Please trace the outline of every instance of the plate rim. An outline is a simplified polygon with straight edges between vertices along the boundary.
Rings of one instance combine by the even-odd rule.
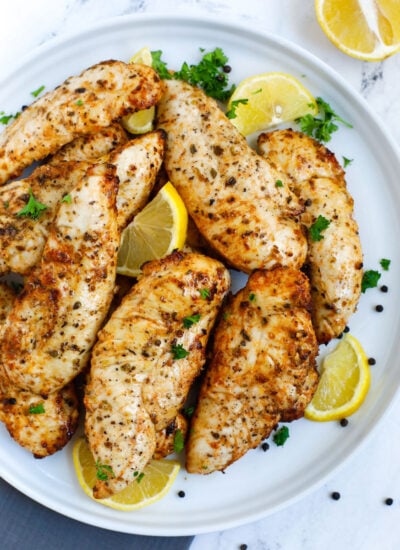
[[[383,123],[367,102],[343,77],[327,64],[305,48],[287,39],[259,28],[250,28],[249,24],[230,20],[219,22],[209,16],[193,14],[176,15],[156,13],[135,14],[107,18],[89,25],[85,29],[60,34],[43,43],[21,58],[20,62],[9,72],[0,79],[0,89],[28,64],[44,55],[47,51],[51,52],[73,40],[88,37],[91,33],[108,30],[125,25],[134,25],[144,21],[153,25],[166,25],[170,22],[176,24],[200,24],[225,31],[245,33],[252,38],[267,41],[269,45],[276,44],[308,61],[315,69],[335,79],[339,89],[354,100],[367,113],[369,118],[379,130],[400,166],[400,148],[388,129],[384,127]],[[220,521],[217,526],[195,528],[182,526],[176,530],[162,528],[157,530],[136,527],[134,531],[117,523],[111,517],[105,526],[104,517],[93,517],[88,511],[85,518],[62,505],[55,506],[39,496],[24,483],[14,479],[10,480],[0,464],[0,474],[6,481],[29,497],[56,512],[85,523],[109,530],[134,534],[174,536],[192,535],[230,528],[255,521],[288,507],[316,490],[331,476],[345,466],[370,440],[378,426],[393,407],[400,392],[400,383],[392,393],[390,401],[380,408],[380,414],[371,429],[356,446],[345,455],[341,462],[308,487],[292,497],[266,511],[264,510],[245,516],[242,521],[234,520]]]

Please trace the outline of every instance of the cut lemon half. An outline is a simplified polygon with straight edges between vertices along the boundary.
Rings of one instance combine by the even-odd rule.
[[[96,468],[94,458],[84,437],[80,437],[75,443],[73,449],[73,460],[78,480],[85,493],[93,499],[101,504],[122,511],[130,511],[137,510],[148,505],[155,503],[166,495],[172,486],[177,476],[180,469],[180,465],[178,461],[163,459],[150,461],[143,471],[144,475],[140,475],[127,487],[123,491],[105,499],[94,499],[92,491],[96,481]]]
[[[137,112],[122,118],[122,124],[125,129],[132,134],[144,134],[154,129],[155,107],[153,106],[148,109]],[[140,63],[145,65],[152,66],[152,57],[151,52],[148,47],[144,47],[133,55],[129,61],[129,63]]]
[[[309,91],[295,78],[289,74],[277,72],[271,72],[252,76],[242,81],[237,87],[229,100],[227,113],[232,122],[241,133],[245,136],[281,123],[294,120],[307,114],[316,115],[319,110],[315,99]]]
[[[121,239],[121,245],[118,256],[117,270],[119,274],[135,277],[141,274],[141,267],[145,262],[155,259],[159,259],[171,253],[176,249],[180,249],[185,245],[188,219],[187,210],[180,196],[171,183],[167,182],[161,189],[152,201],[148,203],[145,207],[123,231]]]
[[[398,0],[315,0],[315,8],[318,21],[323,31],[336,47],[350,56],[369,61],[379,61],[399,51],[400,47],[400,5]]]
[[[370,384],[370,371],[367,358],[360,343],[354,336],[346,334],[333,351],[328,354],[322,362],[319,383],[312,400],[305,410],[305,417],[311,420],[320,421],[328,421],[344,418],[354,413],[362,404],[368,392]]]

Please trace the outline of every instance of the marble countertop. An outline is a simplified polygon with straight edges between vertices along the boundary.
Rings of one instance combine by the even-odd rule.
[[[281,0],[277,2],[261,0],[167,0],[57,0],[38,0],[34,2],[14,0],[2,6],[2,28],[0,36],[0,69],[3,77],[27,53],[39,45],[57,35],[74,30],[84,29],[89,24],[112,16],[136,13],[212,14],[215,18],[242,22],[257,28],[277,34],[309,50],[340,73],[369,104],[381,119],[400,147],[400,53],[380,63],[367,63],[346,56],[336,49],[324,36],[315,19],[312,0]],[[262,520],[226,531],[195,536],[190,550],[235,550],[246,544],[249,550],[340,550],[344,549],[361,550],[393,550],[400,547],[400,399],[398,398],[383,422],[366,444],[323,485],[293,505]],[[333,500],[330,494],[334,491],[340,492],[341,500]],[[387,497],[394,498],[392,507],[384,504]]]

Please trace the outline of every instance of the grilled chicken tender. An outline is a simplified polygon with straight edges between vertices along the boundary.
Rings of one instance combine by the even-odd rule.
[[[133,480],[133,472],[142,471],[155,452],[157,435],[174,420],[186,399],[189,388],[203,366],[207,341],[220,305],[229,287],[229,273],[220,262],[198,254],[176,252],[162,260],[150,262],[143,267],[143,276],[124,299],[100,333],[92,354],[90,374],[84,401],[86,408],[85,430],[95,460],[102,464],[110,466],[115,476],[105,481],[98,480],[94,489],[94,498],[103,498],[120,491]],[[186,328],[184,318],[197,315],[190,327]]]
[[[128,140],[127,134],[120,124],[116,123],[99,130],[92,134],[84,135],[75,139],[71,142],[65,145],[51,157],[49,163],[55,164],[61,161],[79,160],[82,161],[96,160],[109,153],[118,146],[125,144]]]
[[[68,194],[81,180],[83,175],[90,165],[84,162],[64,162],[57,166],[40,166],[26,179],[15,181],[0,188],[0,275],[12,271],[26,276],[40,260],[50,229],[59,205],[64,195]],[[19,214],[26,206],[30,197],[30,190],[35,200],[46,206],[46,209],[41,211],[37,218]]]
[[[10,271],[25,275],[40,261],[50,228],[63,197],[76,187],[92,164],[84,161],[61,161],[56,164],[39,167],[28,178],[10,183],[0,188],[0,274]],[[118,225],[121,231],[147,202],[163,159],[164,151],[164,132],[158,131],[142,136],[119,147],[109,155],[109,162],[116,167],[116,174],[120,181],[117,199]],[[37,219],[17,215],[27,204],[30,189],[36,201],[46,205],[46,210],[42,211]]]
[[[0,419],[5,425],[11,436],[23,447],[33,453],[35,457],[40,458],[50,455],[64,447],[75,431],[78,420],[78,404],[75,389],[72,383],[61,390],[50,395],[46,400],[28,391],[23,391],[4,386],[5,381],[1,377],[0,370]],[[0,332],[7,316],[12,309],[16,296],[15,292],[4,283],[0,283]],[[39,406],[40,414],[30,411],[37,411]]]
[[[326,218],[331,224],[321,233],[322,239],[318,241],[308,238],[307,270],[310,278],[313,307],[312,316],[319,343],[327,343],[342,333],[357,306],[361,291],[363,258],[357,223],[353,216],[353,200],[346,187],[345,174],[335,157],[328,149],[315,140],[301,133],[288,129],[261,135],[259,139],[259,149],[269,162],[277,164],[288,179],[289,185],[292,190],[306,206],[306,210],[301,216],[302,223],[309,229],[319,216]]]
[[[181,196],[198,229],[211,245],[229,264],[238,269],[247,272],[260,268],[271,268],[278,265],[301,267],[306,255],[306,239],[295,217],[304,210],[297,198],[286,185],[276,187],[276,181],[281,178],[274,168],[252,150],[245,140],[222,112],[215,101],[204,94],[201,90],[181,81],[169,80],[165,83],[166,90],[158,106],[158,126],[166,131],[168,137],[165,164],[169,177]]]
[[[33,162],[44,158],[81,135],[92,134],[105,127],[127,114],[150,107],[156,104],[162,93],[161,81],[156,72],[150,67],[140,64],[130,64],[112,60],[99,63],[85,70],[78,76],[71,77],[54,90],[42,96],[20,114],[18,118],[4,130],[0,137],[0,184],[18,175]]]
[[[200,391],[197,406],[192,420],[186,452],[186,467],[188,472],[205,474],[224,469],[262,441],[280,420],[289,421],[301,417],[317,386],[318,376],[315,363],[318,347],[309,312],[311,301],[308,278],[301,272],[291,268],[277,268],[270,271],[256,271],[250,277],[246,286],[228,301],[215,332],[211,362],[206,372]]]
[[[119,242],[115,201],[117,190],[117,180],[114,167],[107,165],[94,165],[78,187],[70,193],[72,203],[62,203],[46,243],[40,265],[26,280],[24,290],[17,298],[14,306],[6,321],[0,345],[0,362],[10,385],[42,395],[47,395],[60,389],[75,377],[87,364],[91,348],[112,299],[115,281],[117,253]]]

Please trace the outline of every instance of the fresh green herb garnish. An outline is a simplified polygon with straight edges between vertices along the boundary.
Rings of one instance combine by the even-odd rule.
[[[96,478],[102,481],[106,481],[110,478],[114,478],[116,476],[115,475],[111,467],[111,466],[106,465],[102,464],[98,461],[96,461]]]
[[[179,429],[177,429],[174,435],[174,442],[173,444],[174,452],[178,454],[179,453],[184,449],[184,437],[182,431]]]
[[[172,345],[171,347],[171,351],[173,355],[173,359],[177,360],[185,358],[189,355],[189,351],[188,351],[184,348],[183,348],[182,344],[177,344],[179,345]]]
[[[190,406],[183,409],[183,413],[187,418],[191,418],[192,414],[193,415],[195,408],[194,406]]]
[[[31,405],[29,408],[29,414],[41,414],[45,413],[45,411],[43,403],[39,403],[38,405]]]
[[[201,315],[199,314],[193,314],[195,315],[188,316],[182,319],[185,328],[189,328],[194,324],[198,323],[201,317]]]
[[[256,297],[255,293],[250,293],[249,296],[249,300],[250,302],[254,302],[256,298]]]
[[[384,271],[388,271],[390,266],[391,260],[387,259],[381,259],[380,262],[380,264],[382,268]]]
[[[206,94],[215,99],[222,101],[226,101],[234,91],[235,87],[234,85],[228,88],[228,75],[223,70],[228,60],[221,48],[216,48],[212,51],[204,54],[198,65],[190,65],[185,61],[179,70],[173,73],[169,72],[166,64],[161,58],[162,50],[152,51],[152,68],[157,71],[160,77],[166,79],[174,79],[186,81],[203,89]]]
[[[64,195],[61,200],[61,203],[64,203],[71,204],[72,200],[71,196],[68,192],[68,194]]]
[[[381,276],[381,275],[378,271],[372,270],[368,270],[364,272],[361,285],[361,290],[364,294],[366,290],[370,288],[374,288],[376,287]]]
[[[343,164],[344,168],[345,168],[350,165],[353,161],[353,159],[349,159],[343,156],[342,159],[343,157]]]
[[[278,446],[283,446],[288,438],[289,438],[289,430],[287,426],[281,426],[276,432],[273,437],[273,439],[274,443]]]
[[[4,125],[7,125],[10,121],[10,120],[18,118],[18,117],[20,114],[20,112],[15,113],[17,114],[12,114],[6,115],[4,111],[1,111],[0,114],[0,123]]]
[[[275,183],[275,186],[278,187],[283,187],[283,182],[281,180],[277,180]]]
[[[300,126],[301,131],[314,138],[322,142],[326,142],[330,141],[332,134],[338,130],[338,125],[334,123],[336,122],[340,123],[350,128],[354,127],[335,113],[329,104],[320,97],[316,98],[320,117],[315,117],[310,114],[308,114],[295,120]]]
[[[309,231],[311,239],[314,242],[322,240],[324,238],[321,232],[325,230],[330,225],[330,221],[328,220],[324,217],[320,215],[319,215],[316,221],[310,226]]]
[[[78,100],[77,100],[75,104],[78,106],[82,106],[84,104],[82,100],[80,99]]]
[[[141,472],[136,478],[137,483],[140,483],[144,477],[145,476],[144,472]]]
[[[248,104],[248,99],[240,99],[232,101],[230,108],[226,113],[227,118],[229,119],[233,119],[237,117],[236,111],[237,107],[241,104],[245,105]]]
[[[201,289],[199,289],[199,292],[201,296],[201,298],[206,299],[209,297],[210,297],[210,293],[209,289],[205,288]]]
[[[9,207],[9,201],[3,201],[3,207],[6,209],[10,208]]]
[[[37,97],[38,97],[45,88],[45,86],[43,85],[41,86],[37,89],[31,92],[31,95],[36,98]]]
[[[222,316],[225,321],[230,317],[230,313],[226,311],[225,311]]]
[[[38,219],[43,211],[45,211],[48,207],[36,200],[31,189],[29,189],[29,199],[27,203],[24,208],[15,214],[19,217],[24,216],[29,217],[33,219]]]

